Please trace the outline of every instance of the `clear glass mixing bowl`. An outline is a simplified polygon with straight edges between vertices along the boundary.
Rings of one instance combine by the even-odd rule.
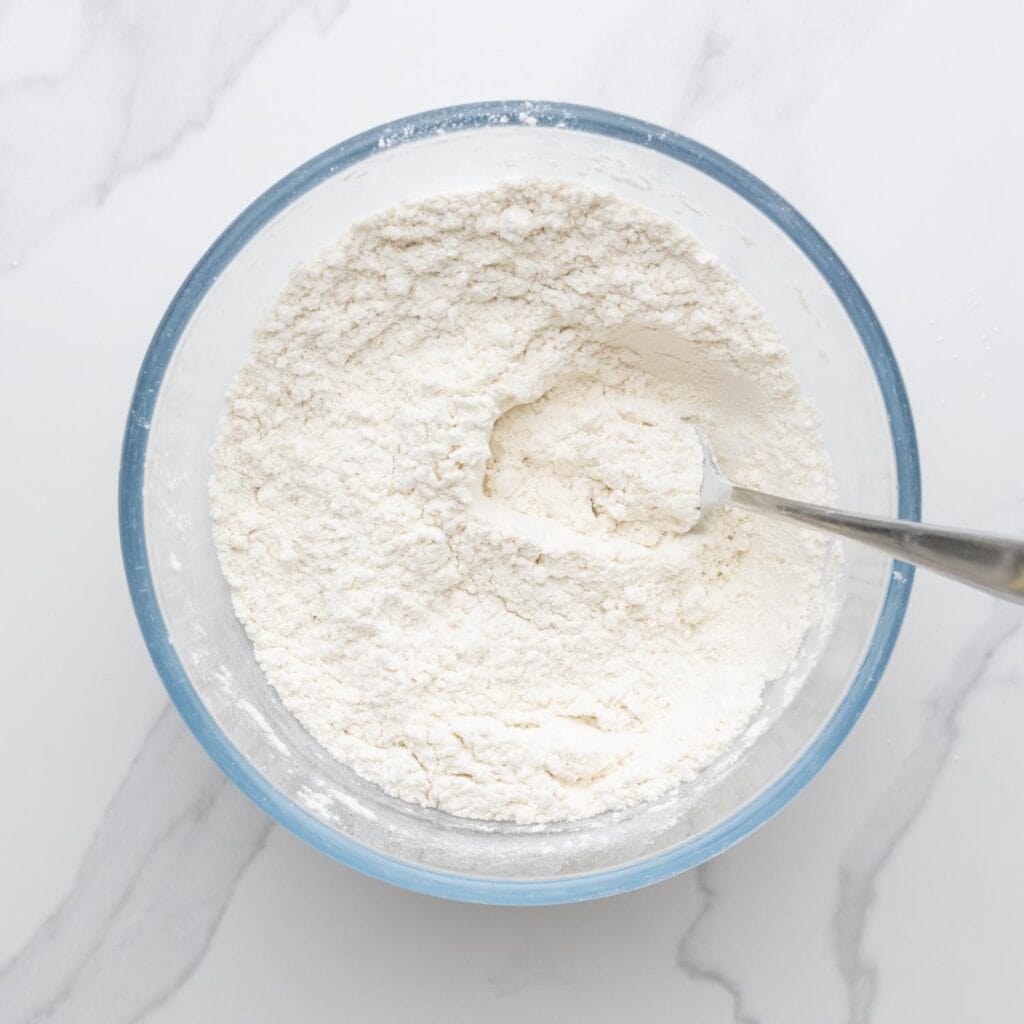
[[[829,636],[813,635],[796,670],[808,673],[795,699],[786,702],[786,679],[770,688],[768,707],[729,756],[699,781],[660,803],[571,824],[526,828],[468,821],[398,802],[333,760],[290,716],[267,684],[235,616],[212,542],[207,497],[209,454],[227,389],[248,350],[254,329],[293,268],[368,214],[398,201],[523,175],[577,179],[660,211],[694,234],[734,272],[784,335],[804,390],[817,403],[843,506],[864,512],[919,517],[919,467],[911,415],[897,366],[880,326],[856,282],[817,232],[783,199],[741,168],[697,143],[663,129],[604,111],[549,103],[494,102],[427,112],[364,133],[316,157],[267,191],[227,228],[184,282],[161,322],[142,366],[126,430],[120,485],[121,534],[127,576],[143,634],[173,702],[209,754],[247,795],[296,835],[345,864],[387,881],[425,893],[490,903],[551,903],[598,897],[636,888],[694,866],[739,840],[779,810],[820,769],[862,713],[890,653],[910,594],[911,569],[851,544],[846,550],[840,605]]]

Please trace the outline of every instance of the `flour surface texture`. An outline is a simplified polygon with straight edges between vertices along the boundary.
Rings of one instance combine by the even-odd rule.
[[[813,409],[801,398],[782,341],[736,281],[692,238],[658,215],[609,195],[555,180],[520,180],[479,192],[445,194],[388,210],[357,226],[328,251],[296,270],[259,333],[231,394],[214,452],[210,492],[216,543],[235,606],[267,678],[287,707],[331,754],[394,796],[462,816],[529,823],[575,819],[665,796],[727,750],[759,709],[767,682],[785,673],[820,610],[826,543],[811,533],[729,509],[710,509],[695,523],[701,457],[689,422],[706,430],[726,472],[741,482],[812,500],[828,500],[832,484]]]

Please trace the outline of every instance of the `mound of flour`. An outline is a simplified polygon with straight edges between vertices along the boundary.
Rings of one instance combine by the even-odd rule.
[[[810,533],[727,509],[712,509],[694,526],[701,454],[686,420],[704,427],[728,473],[743,483],[825,501],[832,487],[814,413],[800,397],[781,340],[735,281],[695,241],[652,212],[568,183],[525,179],[480,192],[443,195],[389,210],[355,227],[336,246],[296,271],[261,329],[233,390],[215,448],[210,493],[216,543],[237,611],[268,679],[287,707],[332,754],[396,797],[459,815],[527,823],[574,819],[662,796],[700,771],[735,740],[758,709],[766,682],[786,672],[819,608],[826,544]]]

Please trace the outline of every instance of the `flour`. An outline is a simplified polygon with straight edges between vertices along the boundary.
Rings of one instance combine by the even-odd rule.
[[[483,492],[519,512],[561,522],[578,532],[628,538],[647,547],[658,547],[672,534],[686,534],[699,518],[703,455],[695,430],[672,413],[667,403],[626,392],[592,379],[571,378],[568,383],[557,385],[532,404],[515,406],[495,424]]]
[[[765,684],[787,671],[809,626],[818,621],[826,543],[806,531],[730,509],[709,509],[695,525],[701,454],[687,420],[705,429],[727,474],[746,484],[819,501],[831,497],[830,475],[813,410],[801,399],[781,340],[735,281],[693,239],[651,212],[571,184],[535,180],[434,198],[390,210],[359,225],[315,261],[297,269],[257,337],[233,390],[213,455],[211,506],[221,564],[261,667],[287,707],[332,754],[395,797],[464,816],[529,823],[574,819],[660,797],[695,776],[736,740],[760,706]]]

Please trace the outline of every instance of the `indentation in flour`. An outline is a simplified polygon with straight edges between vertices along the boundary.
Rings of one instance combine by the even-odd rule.
[[[633,389],[622,389],[588,377],[576,377],[557,384],[532,403],[512,407],[494,424],[482,493],[520,513],[551,519],[581,533],[626,539],[653,548],[689,531],[698,520],[703,469],[701,447],[693,428],[669,402],[646,396],[649,389],[643,373],[636,373]]]

